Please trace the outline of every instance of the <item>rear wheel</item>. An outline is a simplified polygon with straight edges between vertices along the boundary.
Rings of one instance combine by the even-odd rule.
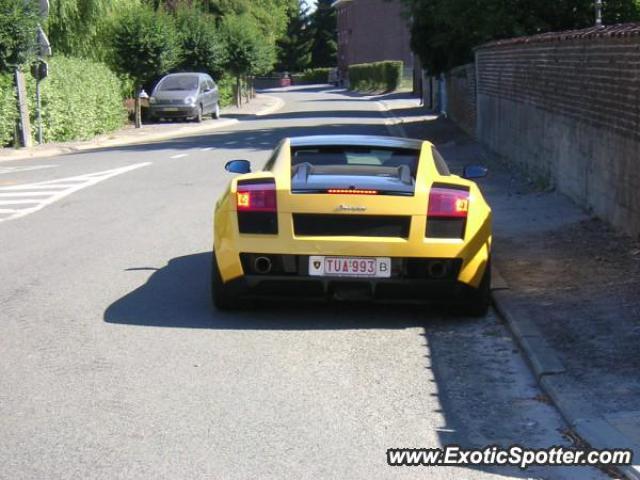
[[[212,113],[212,118],[215,119],[219,119],[220,117],[220,110],[219,103],[216,103],[214,109]]]
[[[475,317],[481,317],[487,315],[491,301],[491,293],[490,289],[491,285],[491,263],[489,259],[487,264],[481,281],[479,287],[475,289],[471,289],[466,293],[465,298],[464,312],[468,315]]]
[[[239,308],[239,300],[238,296],[232,293],[222,280],[214,250],[212,257],[211,289],[211,295],[213,304],[215,308],[222,311],[233,310]]]

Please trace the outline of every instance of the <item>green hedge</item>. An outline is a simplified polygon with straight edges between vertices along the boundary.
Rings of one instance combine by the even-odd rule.
[[[15,132],[15,128],[18,116],[15,91],[12,74],[4,74],[0,76],[0,148],[12,143]]]
[[[372,63],[351,65],[348,69],[348,75],[351,90],[368,91],[391,91],[398,88],[402,79],[403,65],[403,61],[384,61]]]
[[[122,82],[106,65],[88,60],[59,56],[49,60],[49,75],[41,84],[42,111],[44,142],[57,142],[90,139],[96,135],[110,132],[122,127],[127,119],[122,97]],[[32,124],[32,133],[35,139],[37,125],[35,119],[35,80],[27,73],[28,83],[29,106]]]
[[[219,103],[221,107],[229,106],[234,103],[235,99],[234,95],[235,83],[235,79],[229,76],[225,76],[218,80],[217,83],[219,91]]]
[[[306,70],[298,77],[301,81],[305,83],[324,84],[329,83],[329,74],[334,69],[330,68],[315,68]]]

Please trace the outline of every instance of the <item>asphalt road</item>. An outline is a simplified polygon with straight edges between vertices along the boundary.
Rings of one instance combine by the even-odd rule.
[[[246,157],[257,167],[267,160],[269,150],[284,136],[321,133],[388,133],[377,103],[335,91],[306,88],[275,93],[287,102],[282,111],[208,134],[170,141],[49,158],[0,163],[0,478],[209,479],[600,478],[605,475],[592,468],[535,467],[528,470],[482,466],[393,468],[386,465],[387,447],[435,447],[452,443],[472,446],[520,444],[535,447],[570,444],[561,434],[564,425],[557,413],[545,403],[507,330],[492,313],[482,320],[455,317],[445,311],[420,308],[349,305],[275,305],[255,311],[225,314],[212,311],[208,298],[213,201],[230,179],[222,167],[227,160]]]

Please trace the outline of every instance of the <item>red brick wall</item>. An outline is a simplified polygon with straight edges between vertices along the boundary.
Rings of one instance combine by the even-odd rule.
[[[410,33],[407,19],[402,15],[403,9],[402,4],[397,0],[343,0],[336,5],[337,15],[338,41],[338,66],[344,71],[348,65],[387,60],[400,60],[404,62],[405,67],[412,68],[413,64],[413,57],[410,47]]]
[[[536,36],[499,42],[479,48],[476,53],[477,75],[477,137],[499,154],[523,167],[534,177],[542,178],[593,212],[629,233],[640,236],[640,35],[640,25],[628,25]]]
[[[499,47],[479,51],[479,89],[482,94],[496,96],[534,105],[539,108],[558,113],[592,125],[609,129],[626,136],[640,138],[639,122],[640,116],[638,97],[640,86],[640,42],[637,37],[580,40]]]

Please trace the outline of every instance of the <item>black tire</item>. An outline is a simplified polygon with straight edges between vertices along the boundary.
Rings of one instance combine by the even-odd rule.
[[[201,123],[203,120],[203,107],[201,106],[199,106],[197,116],[196,115],[195,120],[197,123]]]
[[[216,104],[211,115],[213,119],[219,119],[221,115],[220,116],[220,112],[219,103],[216,103]]]
[[[472,288],[466,293],[465,298],[464,313],[470,316],[477,317],[483,317],[487,315],[491,302],[491,261],[489,260],[486,267],[480,285],[476,290]]]
[[[212,257],[211,289],[212,303],[217,310],[226,311],[238,309],[240,302],[238,297],[231,292],[230,292],[228,287],[226,287],[222,280],[214,251]]]

